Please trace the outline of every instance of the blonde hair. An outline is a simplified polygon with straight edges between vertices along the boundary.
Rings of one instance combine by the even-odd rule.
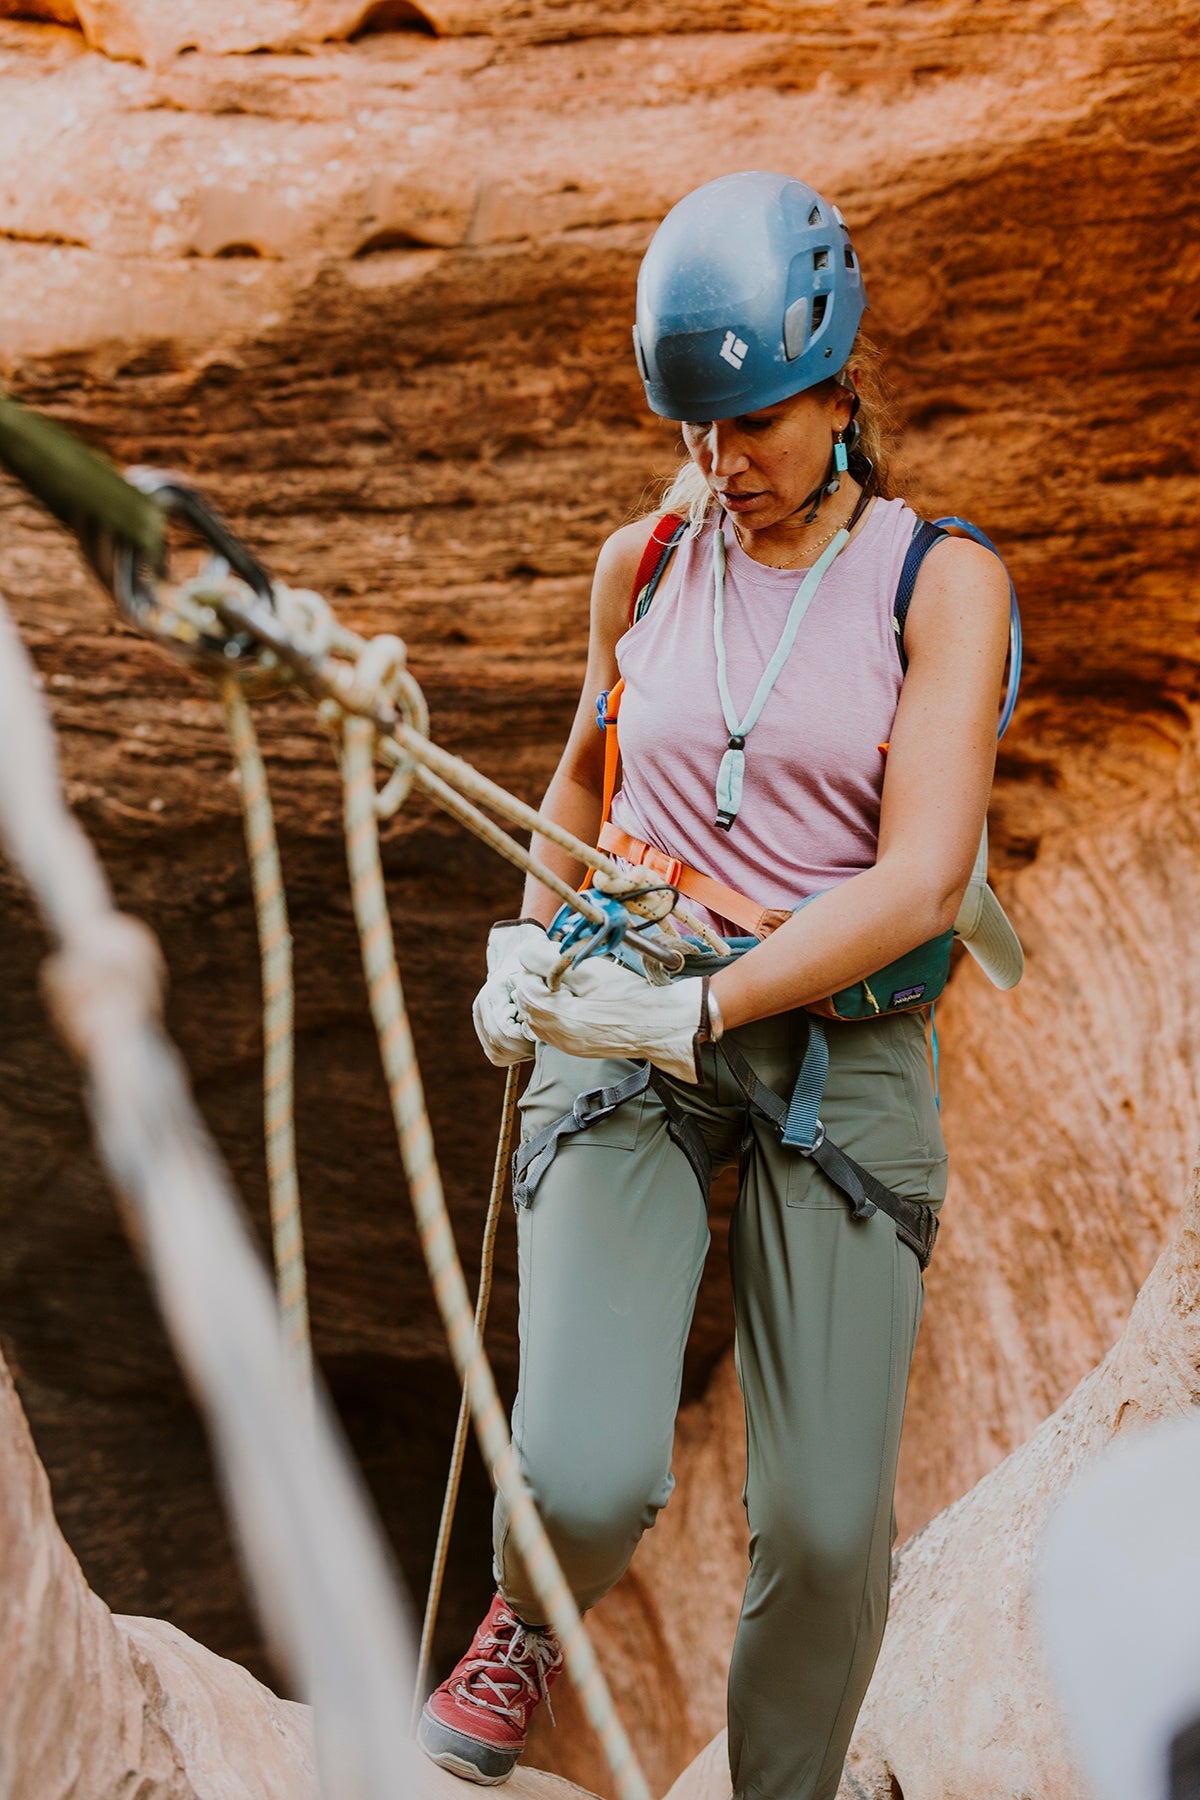
[[[838,386],[851,387],[860,401],[856,416],[860,436],[850,458],[850,473],[861,482],[868,473],[867,458],[874,467],[874,491],[884,498],[892,497],[891,468],[895,432],[890,396],[882,370],[882,356],[874,343],[861,332],[856,337],[841,375],[829,378],[810,391],[822,397],[832,394]],[[716,499],[696,464],[689,456],[676,470],[659,502],[651,511],[672,513],[686,518],[694,531],[699,531]]]

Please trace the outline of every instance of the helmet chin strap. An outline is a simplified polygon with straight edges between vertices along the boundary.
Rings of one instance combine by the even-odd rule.
[[[822,480],[804,499],[791,516],[805,508],[809,508],[803,521],[807,527],[816,521],[823,499],[836,493],[840,487],[842,474],[847,471],[849,454],[859,445],[861,430],[857,420],[860,402],[857,391],[844,376],[838,378],[851,400],[850,419],[844,432],[836,434],[826,473]],[[856,522],[862,511],[863,500],[874,486],[875,476],[874,463],[861,452],[869,470],[862,485],[863,493],[852,517],[851,525]]]

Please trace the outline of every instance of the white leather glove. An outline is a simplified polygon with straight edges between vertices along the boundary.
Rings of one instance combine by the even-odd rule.
[[[513,991],[514,978],[520,971],[520,952],[525,943],[548,942],[543,926],[534,921],[523,919],[496,923],[490,930],[486,950],[487,980],[476,996],[472,1007],[472,1017],[476,1033],[487,1057],[496,1067],[509,1067],[532,1059],[534,1055],[533,1036],[518,1010]]]
[[[515,984],[516,1003],[536,1037],[576,1056],[645,1059],[677,1079],[694,1085],[700,1078],[699,1045],[720,1036],[719,1014],[710,999],[708,978],[691,978],[655,987],[630,970],[598,955],[568,969],[556,991],[551,991],[546,980],[562,958],[560,948],[545,936],[523,944]]]

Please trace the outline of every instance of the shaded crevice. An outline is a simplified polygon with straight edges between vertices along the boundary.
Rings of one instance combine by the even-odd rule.
[[[52,232],[30,232],[13,229],[0,228],[0,241],[27,244],[55,248],[67,247],[87,249],[91,247],[83,240]]]
[[[9,19],[22,22],[51,24],[71,29],[83,34],[83,28],[72,0],[0,0],[0,20]]]
[[[355,42],[367,36],[395,33],[414,33],[435,37],[439,35],[435,24],[427,14],[410,0],[375,0],[366,9],[356,27],[350,34],[350,41]]]
[[[402,251],[425,251],[445,246],[435,245],[402,229],[386,229],[371,234],[353,253],[356,260],[387,252]]]
[[[908,430],[913,432],[932,429],[944,423],[971,417],[971,407],[957,400],[949,398],[939,398],[909,410],[905,423]]]

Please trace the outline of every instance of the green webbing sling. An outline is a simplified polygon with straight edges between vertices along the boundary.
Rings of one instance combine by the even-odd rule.
[[[130,545],[157,568],[163,555],[163,512],[157,502],[131,486],[108,461],[61,426],[11,400],[0,389],[0,462],[62,523],[81,536],[98,530]]]

